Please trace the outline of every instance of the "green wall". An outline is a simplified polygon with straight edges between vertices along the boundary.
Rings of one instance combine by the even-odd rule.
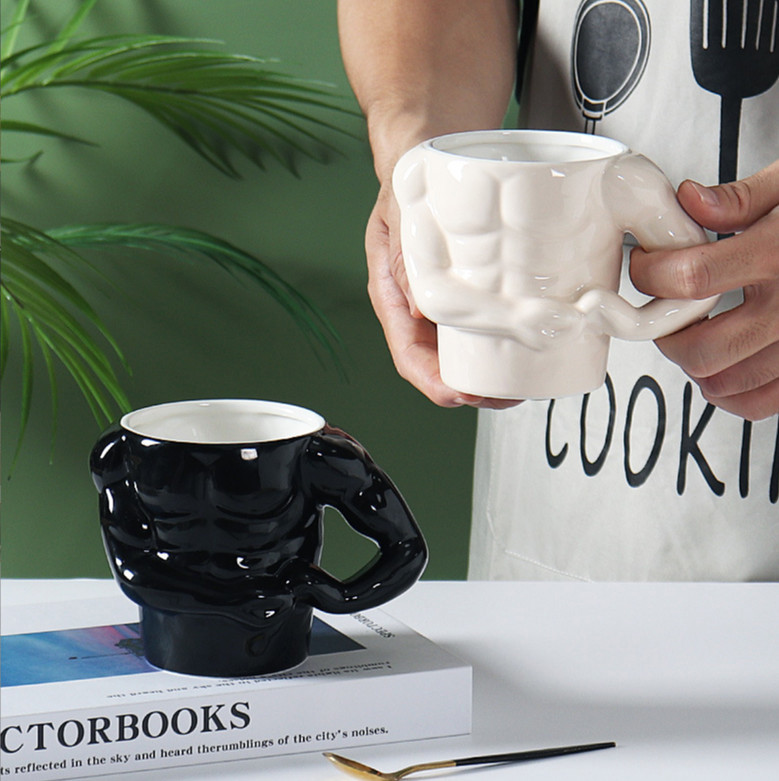
[[[362,232],[377,190],[366,141],[334,138],[344,153],[325,165],[303,160],[299,180],[272,163],[265,173],[243,165],[241,181],[229,181],[196,157],[152,121],[109,97],[80,94],[74,90],[47,101],[33,95],[6,102],[4,116],[45,121],[100,142],[100,149],[41,140],[45,154],[32,166],[5,166],[3,181],[4,212],[43,228],[69,223],[118,220],[166,222],[209,230],[262,257],[322,308],[344,338],[348,380],[318,361],[290,318],[268,296],[209,267],[142,254],[103,253],[94,259],[108,279],[91,282],[90,298],[121,344],[133,371],[126,384],[133,406],[197,397],[254,397],[288,401],[313,408],[358,438],[395,480],[420,522],[432,550],[426,578],[465,577],[475,416],[474,410],[439,410],[396,375],[367,296]],[[69,577],[109,575],[98,532],[96,495],[87,472],[88,454],[100,431],[67,376],[60,376],[60,405],[54,449],[50,447],[52,420],[44,372],[38,375],[31,420],[13,475],[8,476],[18,434],[20,401],[19,350],[14,352],[3,382],[3,576],[8,577]],[[287,72],[336,84],[347,105],[357,108],[341,66],[333,0],[101,0],[83,33],[153,32],[219,39],[228,51],[278,58]],[[342,577],[371,550],[337,518],[328,514],[325,564]],[[46,32],[74,6],[70,0],[33,0],[34,25]],[[14,139],[8,136],[3,153],[13,156]],[[15,3],[3,3],[4,24]],[[349,124],[364,138],[361,120]]]

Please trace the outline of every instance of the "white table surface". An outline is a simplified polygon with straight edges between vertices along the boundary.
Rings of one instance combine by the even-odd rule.
[[[388,771],[416,762],[558,745],[616,740],[616,749],[514,765],[468,768],[424,774],[421,778],[459,778],[465,781],[502,781],[506,779],[588,779],[629,781],[683,779],[779,779],[779,584],[618,584],[421,582],[383,609],[474,665],[474,722],[471,736],[348,749],[343,753]],[[110,776],[128,781],[220,779],[227,781],[336,781],[347,778],[317,753]],[[112,581],[2,581],[2,604],[114,593]]]

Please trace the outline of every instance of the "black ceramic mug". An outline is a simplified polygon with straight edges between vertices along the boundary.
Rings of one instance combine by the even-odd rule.
[[[265,401],[220,399],[162,404],[130,412],[100,437],[91,454],[90,468],[100,496],[100,512],[103,537],[111,568],[123,592],[139,605],[145,656],[152,664],[165,669],[199,675],[244,676],[264,674],[291,668],[307,658],[313,607],[332,613],[351,613],[378,606],[409,588],[423,572],[427,557],[426,545],[409,509],[393,483],[354,439],[329,425],[315,412],[291,405]],[[324,506],[334,507],[354,530],[376,542],[379,552],[364,569],[342,583],[319,567]]]

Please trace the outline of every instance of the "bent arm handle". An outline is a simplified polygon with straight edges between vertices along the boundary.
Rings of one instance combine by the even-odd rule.
[[[409,287],[417,308],[426,318],[439,325],[486,331],[514,337],[512,324],[513,302],[498,293],[467,281],[453,271],[449,244],[440,223],[440,216],[431,202],[428,179],[430,174],[423,143],[406,152],[396,164],[393,174],[393,189],[400,211],[400,234],[404,265]],[[488,176],[473,181],[469,197],[482,202],[494,202],[489,192],[499,185]]]
[[[629,341],[653,340],[677,331],[706,316],[713,308],[719,299],[719,295],[699,300],[665,299],[655,298],[640,307],[635,307],[615,292],[597,287],[588,291],[578,300],[575,306],[584,315],[589,324],[593,324],[602,333]]]
[[[282,568],[279,576],[297,597],[312,606],[331,613],[351,613],[371,608],[384,603],[403,592],[417,581],[427,562],[427,548],[421,533],[406,503],[386,473],[375,464],[361,445],[344,433],[328,427],[319,435],[313,437],[306,454],[303,467],[310,490],[319,503],[335,508],[354,530],[374,541],[379,549],[373,560],[361,571],[342,582],[310,562],[297,558]]]
[[[646,251],[681,249],[705,243],[709,241],[704,230],[687,215],[678,202],[674,189],[662,171],[644,156],[630,152],[618,157],[609,167],[603,179],[603,193],[605,201],[619,227],[633,235]],[[602,325],[604,333],[628,340],[649,340],[659,338],[689,325],[703,317],[714,308],[720,296],[699,300],[671,299],[656,298],[641,307],[634,307],[616,294],[603,290],[593,290],[581,297],[577,307]]]

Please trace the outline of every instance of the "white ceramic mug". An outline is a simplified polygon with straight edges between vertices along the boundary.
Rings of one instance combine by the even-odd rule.
[[[441,378],[445,384],[461,392],[495,398],[551,398],[593,391],[605,381],[610,336],[631,340],[652,340],[680,329],[705,316],[714,306],[718,297],[699,300],[654,299],[638,309],[617,294],[626,232],[632,234],[646,250],[681,248],[706,242],[705,232],[684,213],[667,178],[652,162],[615,140],[589,134],[527,130],[496,130],[459,133],[431,139],[406,152],[394,169],[393,186],[401,211],[401,243],[411,291],[421,313],[437,324]]]

